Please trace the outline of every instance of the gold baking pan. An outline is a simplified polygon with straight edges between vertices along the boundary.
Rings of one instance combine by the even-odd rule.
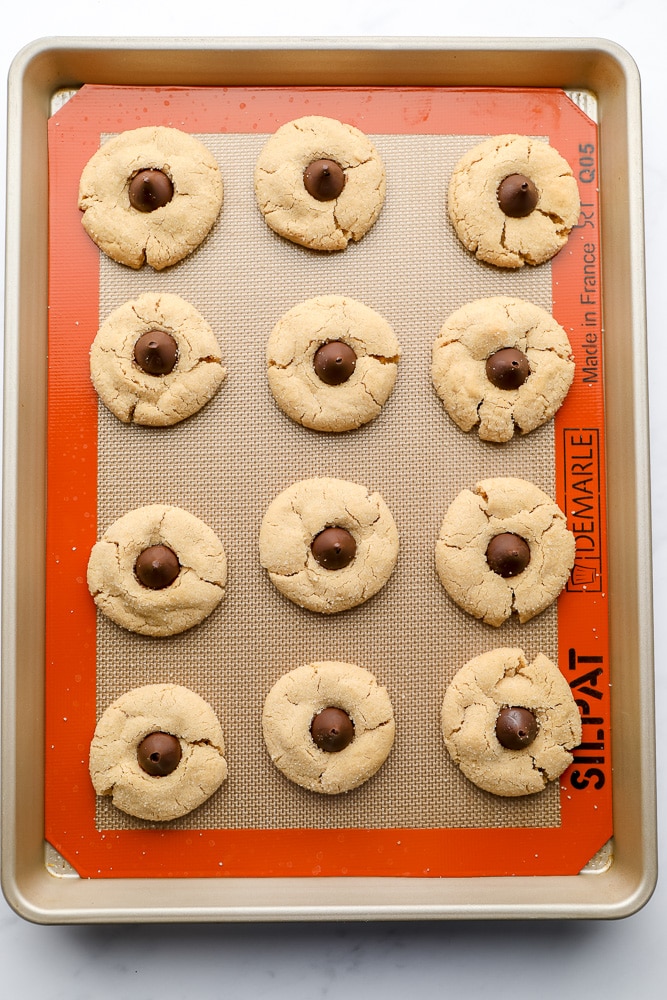
[[[619,917],[634,912],[650,897],[656,878],[650,533],[639,84],[635,66],[625,51],[605,41],[384,39],[313,41],[278,40],[91,40],[49,39],[31,45],[16,58],[10,74],[6,300],[3,634],[3,886],[8,901],[23,917],[40,922],[175,921]],[[604,319],[604,365],[608,532],[609,661],[613,742],[613,838],[578,874],[418,878],[354,874],[343,877],[80,877],[74,866],[45,842],[45,728],[47,724],[45,620],[47,399],[48,207],[47,123],[58,107],[83,85],[132,87],[559,88],[593,113],[598,121],[602,308]]]

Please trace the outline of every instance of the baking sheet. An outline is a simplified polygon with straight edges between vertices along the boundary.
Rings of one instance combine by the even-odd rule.
[[[656,875],[650,514],[648,463],[639,78],[633,61],[619,45],[599,39],[167,39],[64,38],[39,40],[19,54],[10,73],[8,178],[13,197],[8,203],[6,299],[3,620],[3,712],[2,883],[7,900],[22,915],[39,922],[434,919],[545,917],[619,917],[636,911],[651,895]],[[618,806],[614,818],[613,857],[607,847],[585,870],[596,875],[431,879],[367,878],[352,849],[348,879],[290,878],[285,863],[285,844],[277,844],[275,876],[216,879],[195,877],[147,879],[83,879],[48,845],[44,859],[44,772],[40,753],[44,729],[44,632],[33,624],[45,613],[44,548],[46,425],[46,376],[47,300],[47,169],[46,124],[53,96],[77,89],[82,83],[164,86],[342,86],[555,87],[595,94],[600,125],[599,183],[617,194],[601,202],[606,351],[605,378],[609,406],[606,413],[609,521],[610,668],[614,684],[612,723],[615,734],[613,785]],[[64,716],[81,689],[59,694]],[[473,854],[476,834],[464,831]],[[62,427],[64,442],[72,428]]]

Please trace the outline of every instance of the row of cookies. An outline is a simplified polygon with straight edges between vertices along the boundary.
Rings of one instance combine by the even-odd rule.
[[[435,547],[435,563],[440,582],[456,604],[471,615],[498,628],[515,613],[523,624],[547,608],[564,588],[575,560],[575,540],[558,505],[534,484],[511,476],[485,480],[457,495],[446,512]],[[295,482],[274,498],[265,512],[259,532],[259,560],[276,589],[296,605],[321,614],[333,614],[356,607],[382,590],[393,572],[398,558],[399,534],[393,516],[381,495],[351,481],[324,477]],[[88,588],[99,610],[121,627],[143,635],[168,636],[183,632],[207,618],[223,599],[227,578],[227,560],[222,542],[208,525],[187,511],[171,505],[153,504],[131,510],[108,527],[92,548],[87,569]]]
[[[535,794],[560,775],[572,761],[572,750],[582,739],[578,708],[568,685],[557,667],[540,652],[531,663],[520,648],[497,648],[474,658],[457,671],[446,691],[441,710],[441,729],[447,751],[466,777],[482,789],[504,797]],[[222,728],[211,706],[194,691],[176,684],[151,684],[125,692],[100,717],[90,746],[89,769],[96,794],[110,797],[116,807],[133,816],[149,821],[168,821],[183,816],[207,800],[225,782],[228,772]],[[393,747],[396,727],[390,695],[368,669],[346,662],[324,661],[303,665],[281,676],[268,693],[263,704],[262,727],[266,748],[273,763],[288,779],[313,792],[334,795],[359,787],[380,769]]]
[[[448,316],[433,346],[431,374],[434,386],[452,420],[465,432],[477,427],[481,439],[499,442],[510,441],[517,429],[525,435],[550,419],[564,401],[574,376],[574,362],[567,334],[546,310],[516,297],[494,296],[469,303]],[[291,419],[312,429],[334,433],[354,429],[376,418],[392,391],[396,380],[401,350],[390,324],[375,310],[347,296],[322,295],[298,304],[281,317],[268,338],[266,353],[268,383],[277,404]],[[91,378],[103,404],[122,421],[155,426],[173,425],[197,412],[215,395],[226,375],[217,338],[203,316],[180,296],[166,293],[146,293],[116,308],[100,327],[90,349]]]
[[[126,131],[106,141],[87,163],[80,178],[79,201],[84,228],[100,249],[113,259],[136,269],[147,263],[159,271],[183,259],[203,242],[217,218],[223,204],[223,184],[218,164],[206,146],[196,138],[172,127],[155,126]],[[339,251],[362,238],[375,223],[385,200],[386,179],[383,161],[371,140],[356,127],[325,116],[308,116],[282,124],[269,139],[258,157],[254,174],[255,193],[260,210],[271,229],[289,241],[319,251]],[[565,244],[580,212],[576,180],[566,160],[547,142],[520,135],[502,135],[489,138],[468,151],[457,164],[448,187],[448,215],[460,240],[478,259],[507,269],[539,264],[551,259]]]

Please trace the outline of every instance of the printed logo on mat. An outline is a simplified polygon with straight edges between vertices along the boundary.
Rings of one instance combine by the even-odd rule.
[[[570,784],[576,789],[585,789],[591,785],[596,789],[602,788],[606,782],[607,759],[605,729],[606,725],[605,672],[604,657],[600,655],[590,655],[580,654],[574,647],[568,650],[568,670],[577,674],[569,683],[581,713],[584,736],[582,742],[574,752],[573,767],[568,771]]]
[[[563,453],[564,457],[565,509],[569,526],[575,535],[576,543],[575,563],[567,587],[568,591],[581,592],[602,592],[601,493],[600,454],[600,434],[597,428],[579,429],[565,428],[563,432]]]

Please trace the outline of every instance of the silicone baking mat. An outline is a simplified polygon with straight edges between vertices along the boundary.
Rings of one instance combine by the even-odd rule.
[[[606,597],[602,340],[595,125],[562,90],[152,89],[86,86],[50,119],[50,260],[46,838],[83,877],[568,874],[578,872],[611,835]],[[443,694],[454,673],[472,655],[502,645],[520,645],[531,658],[540,650],[559,663],[580,705],[585,736],[571,769],[539,795],[505,800],[480,791],[463,777],[448,757],[438,726]],[[166,272],[134,271],[105,258],[84,233],[77,207],[78,180],[84,164],[107,136],[146,124],[170,125],[195,134],[216,154],[225,184],[225,204],[213,231],[196,252]],[[554,422],[499,447],[460,431],[446,415],[430,384],[430,347],[447,315],[470,300],[493,294],[518,295],[552,311],[568,332],[576,357],[575,383]],[[434,573],[434,544],[444,512],[459,490],[494,474],[529,478],[559,501],[577,538],[577,562],[558,604],[523,626],[511,620],[498,630],[470,618],[451,603]],[[327,618],[299,609],[276,593],[259,564],[256,540],[264,509],[291,481],[332,474],[381,491],[398,524],[401,548],[397,570],[380,594],[357,609]],[[230,777],[207,803],[172,825],[134,821],[94,794],[86,766],[96,718],[119,694],[142,683],[182,682],[202,694],[221,717]],[[203,625],[168,640],[135,636],[97,615],[85,581],[89,551],[103,529],[127,510],[154,501],[186,507],[213,527],[224,543],[230,566],[228,594]],[[323,434],[297,426],[277,409],[268,389],[264,359],[266,340],[277,319],[299,301],[324,293],[351,295],[376,309],[392,323],[402,349],[396,388],[377,420],[353,433]],[[490,133],[521,132],[547,139],[567,158],[579,179],[582,213],[565,249],[549,264],[510,272],[482,265],[461,248],[445,215],[446,188],[461,153]],[[306,114],[320,114],[350,122],[372,136],[387,169],[388,197],[377,224],[360,243],[339,254],[317,254],[286,242],[268,229],[255,204],[252,177],[258,151],[281,123]],[[378,775],[342,797],[311,794],[288,781],[272,766],[261,737],[261,709],[267,692],[280,675],[304,662],[336,658],[366,665],[389,690],[398,724],[395,748]],[[98,402],[89,379],[89,349],[99,325],[112,309],[144,291],[174,291],[199,309],[219,337],[228,380],[205,410],[171,429],[122,425]]]

